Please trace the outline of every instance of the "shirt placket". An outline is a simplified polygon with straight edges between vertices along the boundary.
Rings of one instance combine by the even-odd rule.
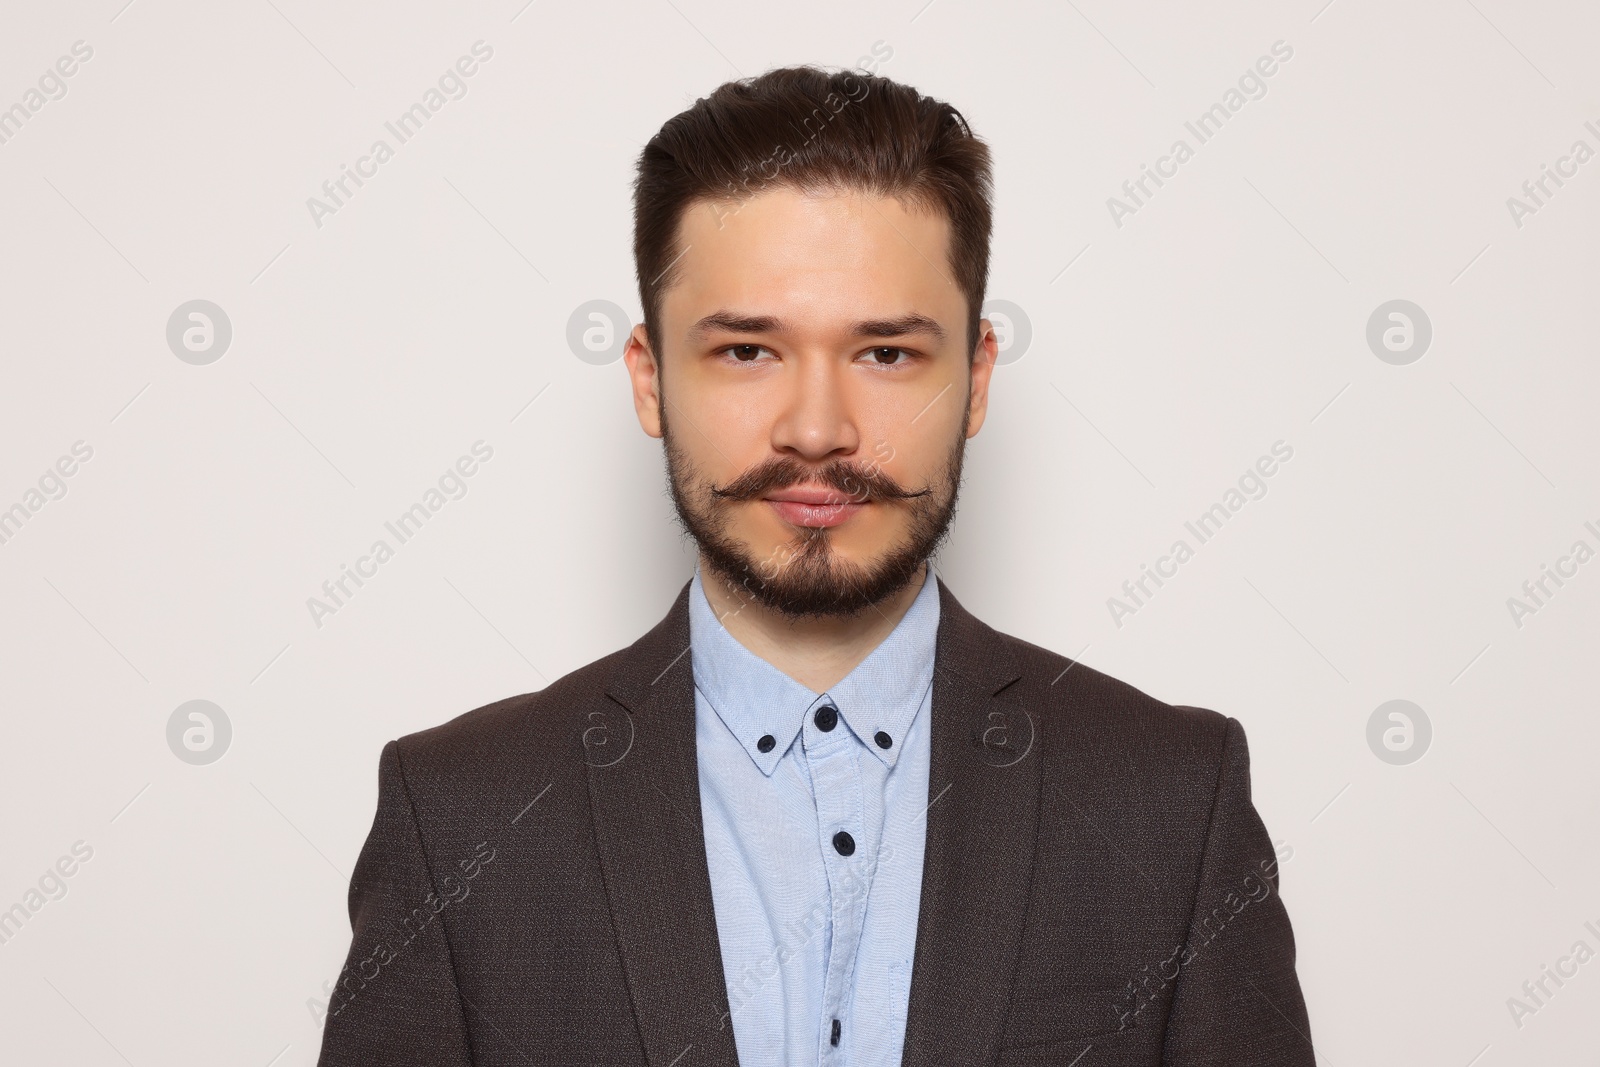
[[[828,882],[830,929],[826,944],[826,965],[818,1048],[818,1063],[838,1062],[842,1046],[842,1032],[866,908],[872,860],[859,762],[860,745],[840,716],[832,730],[820,731],[814,719],[819,708],[836,705],[825,693],[808,712],[801,736],[816,804],[818,834]]]

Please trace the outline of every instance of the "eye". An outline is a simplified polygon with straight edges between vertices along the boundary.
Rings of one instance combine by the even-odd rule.
[[[888,346],[879,346],[868,350],[861,357],[874,365],[887,367],[901,366],[911,361],[912,354],[905,349]]]
[[[756,361],[761,353],[766,352],[770,354],[770,350],[755,344],[739,344],[726,347],[718,351],[718,355],[729,355],[738,362],[749,363]]]

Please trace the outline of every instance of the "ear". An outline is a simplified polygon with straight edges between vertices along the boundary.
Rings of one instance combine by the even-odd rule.
[[[659,364],[649,345],[645,324],[637,324],[632,329],[624,350],[623,356],[630,378],[636,411],[641,427],[648,436],[662,438],[661,403],[659,385]]]
[[[985,420],[990,383],[998,355],[998,344],[992,322],[987,319],[981,319],[979,324],[980,338],[970,365],[971,381],[967,438],[975,437]]]

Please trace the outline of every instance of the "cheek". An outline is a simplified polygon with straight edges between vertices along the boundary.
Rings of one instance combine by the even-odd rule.
[[[707,432],[714,439],[727,442],[728,455],[737,460],[741,454],[748,455],[754,450],[764,450],[770,441],[774,425],[779,416],[779,406],[757,391],[747,391],[736,396],[729,396],[708,412]]]
[[[924,398],[907,413],[897,413],[895,418],[876,423],[863,439],[861,462],[876,465],[907,486],[925,484],[943,470],[956,443],[961,428],[961,412],[952,389],[931,404]]]
[[[736,462],[748,442],[767,440],[779,406],[770,389],[714,374],[697,374],[668,379],[665,392],[669,402],[668,419],[677,418],[672,430],[687,441],[692,433],[698,441],[697,447],[715,453],[707,442],[712,442]]]
[[[969,388],[966,375],[941,366],[936,368],[918,368],[901,376],[885,373],[863,383],[855,399],[864,422],[870,423],[876,436],[903,450],[924,446],[928,441],[943,442],[958,433],[965,411]]]
[[[679,416],[672,428],[675,439],[708,478],[720,483],[745,472],[771,455],[772,418],[742,397],[724,404],[707,403],[698,411],[684,411],[695,424],[690,427],[681,413],[674,411],[670,414]]]

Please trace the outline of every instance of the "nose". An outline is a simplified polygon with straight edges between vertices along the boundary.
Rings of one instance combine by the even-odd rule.
[[[774,450],[814,462],[820,462],[834,456],[852,454],[859,448],[860,436],[847,390],[847,369],[829,358],[795,360],[795,372],[788,382],[780,411],[773,424],[771,444]]]

